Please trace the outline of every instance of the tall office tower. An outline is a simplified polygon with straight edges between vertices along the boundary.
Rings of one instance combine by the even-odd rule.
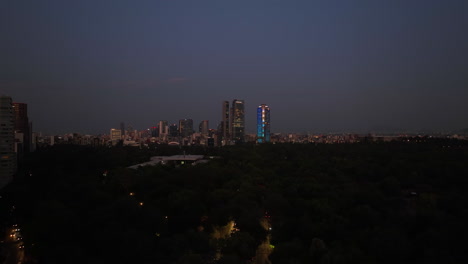
[[[169,132],[168,121],[164,120],[160,120],[162,121],[159,121],[159,136],[162,137],[166,137]]]
[[[22,142],[23,146],[22,152],[28,152],[30,151],[30,147],[31,133],[29,126],[29,122],[27,112],[27,104],[23,103],[18,103],[14,102],[12,106],[13,107],[14,117],[14,129],[15,133],[21,133],[23,137],[19,140]]]
[[[187,137],[192,135],[193,133],[193,120],[191,119],[182,119],[180,120],[179,121],[179,133],[181,137]]]
[[[207,137],[209,133],[209,122],[208,120],[205,120],[201,121],[201,122],[199,126],[199,132],[200,132],[202,136]]]
[[[244,100],[240,100],[234,99],[232,104],[231,113],[231,139],[235,141],[235,143],[240,143],[244,142],[245,132],[245,123],[244,104]]]
[[[180,134],[178,132],[178,128],[177,124],[173,124],[169,126],[169,135],[172,137],[176,137]]]
[[[16,162],[15,143],[14,120],[14,114],[13,105],[11,97],[7,96],[0,96],[0,188],[2,188],[12,180],[13,176],[16,172],[17,167]]]
[[[230,135],[230,112],[229,101],[223,101],[222,108],[222,118],[221,133],[222,139],[227,140],[229,139]]]
[[[267,105],[263,104],[257,107],[257,142],[259,143],[270,142],[270,109]]]
[[[124,122],[121,122],[120,125],[121,135],[125,135],[125,126]]]

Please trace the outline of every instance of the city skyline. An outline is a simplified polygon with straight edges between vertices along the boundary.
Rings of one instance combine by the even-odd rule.
[[[468,128],[468,98],[468,36],[465,32],[468,24],[468,2],[463,0],[392,1],[388,2],[361,0],[354,2],[341,0],[327,1],[208,1],[195,2],[186,0],[133,2],[129,1],[84,1],[74,2],[50,0],[45,1],[9,1],[0,11],[0,35],[5,36],[0,53],[0,94],[11,96],[16,101],[28,104],[29,120],[33,121],[35,131],[53,134],[76,132],[94,134],[109,133],[109,127],[118,127],[120,121],[141,129],[153,126],[160,120],[194,119],[195,124],[202,120],[209,120],[213,129],[220,122],[219,105],[225,98],[242,98],[245,102],[245,125],[247,133],[256,133],[255,106],[266,103],[275,110],[273,132],[318,132],[423,131],[446,132]]]
[[[78,130],[74,130],[70,128],[64,128],[57,132],[51,131],[46,128],[43,130],[39,130],[35,129],[31,132],[39,133],[47,135],[56,135],[70,133],[77,133],[98,135],[99,134],[108,134],[110,128],[116,129],[120,123],[120,129],[122,129],[122,125],[128,124],[132,130],[140,131],[144,130],[158,128],[158,135],[161,131],[160,123],[164,122],[169,130],[170,124],[178,125],[183,120],[190,120],[193,124],[193,129],[194,133],[200,132],[194,127],[197,122],[209,121],[210,123],[208,129],[219,129],[224,122],[222,118],[215,119],[215,121],[211,121],[202,117],[200,120],[191,118],[161,119],[157,119],[142,123],[143,125],[136,127],[133,126],[134,122],[126,121],[113,122],[110,126],[97,130],[85,127]],[[322,128],[317,128],[310,130],[299,130],[287,129],[270,131],[270,133],[327,133],[331,134],[340,133],[351,134],[355,133],[359,134],[374,133],[385,133],[389,134],[408,133],[443,133],[455,133],[468,131],[468,124],[464,127],[449,129],[439,129],[441,130],[424,128],[416,129],[397,129],[385,126],[377,126],[369,129],[341,130],[329,130]],[[255,109],[248,109],[245,119],[252,123],[245,127],[245,133],[250,135],[254,134],[258,134],[258,105]],[[15,102],[14,105],[27,105],[29,104]],[[228,125],[229,131],[229,137],[232,128]],[[232,126],[232,119],[228,124]],[[33,120],[30,120],[32,128]],[[30,112],[30,116],[35,114]],[[229,101],[221,101],[224,103]],[[178,129],[178,133],[180,133],[179,128]],[[246,100],[240,100],[244,102]]]

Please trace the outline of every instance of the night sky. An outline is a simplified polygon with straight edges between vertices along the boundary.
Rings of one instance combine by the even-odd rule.
[[[110,127],[118,128],[121,121],[138,129],[145,129],[164,119],[174,123],[183,118],[193,118],[196,130],[201,119],[209,119],[211,128],[215,128],[221,119],[221,108],[223,100],[244,99],[246,104],[246,132],[255,131],[255,112],[258,105],[264,103],[271,107],[272,132],[357,132],[380,131],[449,131],[468,127],[468,0],[462,0],[253,0],[162,0],[132,1],[2,0],[0,7],[0,94],[12,96],[14,101],[27,103],[35,131],[46,133],[109,133]]]

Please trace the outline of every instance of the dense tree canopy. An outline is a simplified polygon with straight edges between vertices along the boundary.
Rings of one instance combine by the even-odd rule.
[[[37,263],[245,263],[258,261],[258,247],[267,240],[273,250],[269,258],[274,263],[464,263],[468,260],[464,241],[468,234],[468,196],[464,193],[468,186],[468,144],[462,141],[442,140],[430,140],[426,142],[405,142],[320,145],[288,144],[182,149],[164,146],[148,149],[119,147],[115,148],[96,148],[73,146],[55,146],[32,153],[27,159],[19,177],[2,191],[2,203],[13,203],[17,209],[12,221],[17,221],[22,227],[27,254]],[[189,154],[214,155],[220,157],[205,164],[180,166],[150,166],[132,170],[125,167],[148,160],[150,156],[180,154],[182,150]]]

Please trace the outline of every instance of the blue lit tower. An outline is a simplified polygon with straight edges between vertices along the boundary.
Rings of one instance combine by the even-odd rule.
[[[257,107],[257,142],[260,143],[269,142],[270,140],[270,109],[267,105],[263,104]]]

